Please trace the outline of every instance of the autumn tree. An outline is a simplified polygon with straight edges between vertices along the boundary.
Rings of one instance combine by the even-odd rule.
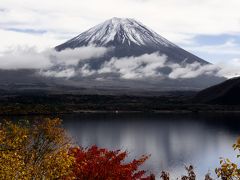
[[[0,179],[51,179],[62,178],[71,175],[71,167],[74,161],[73,157],[68,154],[69,146],[70,148],[69,139],[64,130],[61,126],[61,120],[56,118],[57,119],[44,119],[31,124],[26,121],[14,123],[10,121],[3,122],[0,126]]]
[[[126,160],[127,152],[118,150],[116,151],[111,151],[106,149],[98,148],[97,146],[93,146],[90,148],[71,148],[70,153],[75,159],[74,169],[73,169],[76,179],[80,180],[84,179],[93,180],[141,180],[139,179],[146,180],[155,180],[155,175],[146,176],[146,171],[142,170],[139,170],[139,166],[141,166],[148,158],[148,156],[143,156],[128,163],[124,163]]]

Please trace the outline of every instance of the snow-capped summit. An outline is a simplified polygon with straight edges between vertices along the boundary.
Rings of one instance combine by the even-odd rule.
[[[108,20],[82,33],[76,37],[67,42],[68,45],[72,43],[79,46],[85,45],[86,46],[90,45],[101,46],[113,46],[119,44],[123,44],[127,46],[154,46],[156,47],[160,45],[167,46],[175,46],[175,45],[151,30],[146,27],[141,23],[133,19],[127,18],[119,18],[115,17]],[[59,49],[63,49],[60,46]]]
[[[165,54],[168,58],[168,60],[177,63],[189,63],[198,62],[202,64],[207,64],[207,62],[188,52],[182,49],[173,43],[164,38],[152,30],[148,28],[141,23],[133,19],[127,18],[119,18],[115,17],[93,27],[70,40],[54,48],[59,51],[63,50],[67,48],[72,48],[72,49],[85,46],[110,47],[113,49],[106,57],[115,57],[138,56],[144,54],[148,54],[152,53],[157,52],[161,54]]]
[[[156,47],[160,45],[167,46],[176,46],[170,42],[159,35],[153,31],[152,31],[147,28],[142,24],[134,19],[124,18],[117,18],[115,17],[102,23],[86,31],[69,41],[67,43],[78,43],[78,45],[84,45],[107,46],[113,46],[119,44],[123,44],[127,46],[154,46]]]

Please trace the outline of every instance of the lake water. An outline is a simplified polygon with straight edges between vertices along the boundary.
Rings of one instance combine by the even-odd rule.
[[[143,154],[151,154],[150,158],[143,167],[150,170],[155,173],[161,172],[161,170],[167,170],[172,172],[172,178],[185,173],[184,169],[184,165],[194,164],[198,177],[203,177],[209,170],[214,175],[214,169],[219,166],[219,157],[227,157],[235,161],[236,154],[231,147],[240,133],[240,114],[178,114],[174,113],[170,114],[101,114],[84,114],[66,115],[60,116],[63,120],[63,125],[79,145],[86,147],[93,145],[114,150],[119,149],[126,150],[130,153],[129,158],[136,158]]]

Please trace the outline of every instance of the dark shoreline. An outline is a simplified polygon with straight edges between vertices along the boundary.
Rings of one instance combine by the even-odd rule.
[[[225,105],[203,104],[199,104],[192,101],[194,94],[183,94],[180,93],[176,94],[172,94],[160,96],[137,96],[121,95],[117,96],[109,95],[87,95],[65,94],[33,94],[29,95],[24,94],[4,95],[0,96],[0,115],[44,115],[61,114],[94,113],[240,113],[240,105]]]
[[[240,110],[206,110],[196,111],[178,110],[162,110],[144,111],[124,111],[100,110],[77,110],[79,111],[65,112],[52,112],[54,111],[48,112],[26,112],[24,113],[11,111],[9,112],[2,112],[1,111],[0,116],[27,116],[46,115],[53,116],[51,115],[56,115],[79,114],[201,114],[205,113],[210,114],[239,114],[240,112]]]

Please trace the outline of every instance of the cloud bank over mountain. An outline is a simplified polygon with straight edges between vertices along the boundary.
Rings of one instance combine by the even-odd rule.
[[[209,75],[215,75],[219,69],[215,66],[210,64],[204,65],[199,64],[201,63],[195,62],[191,64],[187,63],[180,64],[168,62],[167,55],[161,55],[158,53],[153,53],[151,54],[146,54],[136,57],[114,58],[112,58],[109,62],[105,62],[102,66],[96,73],[118,73],[121,78],[128,79],[135,79],[152,77],[176,79],[181,78],[194,78],[198,76],[206,74]]]
[[[211,64],[203,65],[197,62],[191,64],[185,63],[180,64],[168,62],[168,58],[166,55],[157,53],[147,54],[135,57],[127,57],[119,58],[113,57],[109,60],[104,61],[101,66],[97,69],[92,68],[91,60],[90,62],[89,59],[103,57],[105,53],[109,51],[109,48],[89,46],[73,49],[67,49],[59,52],[52,49],[48,49],[40,52],[33,48],[20,48],[10,49],[0,56],[0,69],[33,69],[40,70],[40,74],[44,76],[61,77],[69,78],[74,76],[91,77],[95,77],[99,76],[108,78],[114,74],[114,77],[118,77],[123,79],[127,79],[164,78],[178,79],[179,78],[193,78],[202,75],[213,75],[220,76],[219,72],[223,72],[217,67]],[[81,65],[78,64],[82,61]]]

